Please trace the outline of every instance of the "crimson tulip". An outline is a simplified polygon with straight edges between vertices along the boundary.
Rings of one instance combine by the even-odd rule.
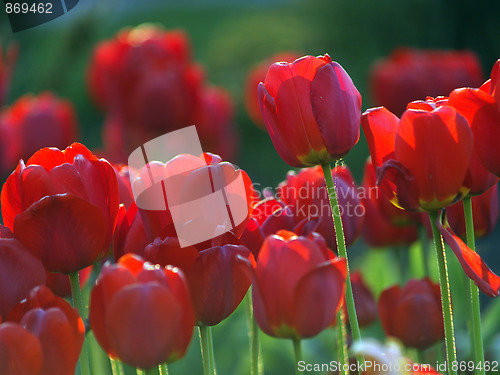
[[[0,358],[4,355],[8,361],[0,361],[0,370],[3,364],[7,364],[7,374],[21,374],[16,370],[32,367],[29,375],[73,375],[76,367],[84,339],[85,328],[82,320],[79,316],[77,310],[72,308],[68,302],[61,298],[55,296],[46,286],[39,286],[31,290],[26,300],[15,306],[8,316],[8,321],[0,326],[0,330],[4,335],[0,334]],[[25,351],[26,357],[18,357],[23,349],[17,346],[22,342],[34,351]],[[5,340],[4,325],[7,325],[8,335],[7,340],[2,343],[2,335]],[[35,362],[28,364],[29,358]]]
[[[134,253],[143,256],[143,251],[149,242],[147,234],[140,213],[134,201],[127,210],[124,206],[120,206],[118,214],[112,243],[113,247],[113,255],[115,260],[117,260],[127,253]]]
[[[115,264],[108,264],[104,266],[95,286],[91,292],[89,318],[91,327],[99,344],[110,357],[118,359],[131,366],[148,369],[165,362],[171,362],[183,357],[191,340],[194,324],[194,315],[187,285],[182,271],[175,267],[160,268],[146,262],[136,255],[126,254]]]
[[[495,227],[498,219],[499,211],[499,203],[498,190],[497,186],[494,186],[482,194],[471,197],[474,231],[476,239],[477,238],[483,237],[491,233]],[[466,231],[463,204],[461,201],[446,208],[446,215],[451,228],[457,234],[462,238],[466,238]]]
[[[10,228],[21,243],[36,256],[40,258],[48,272],[72,273],[87,267],[105,255],[109,247],[118,210],[119,195],[115,173],[110,164],[104,159],[98,159],[83,145],[75,143],[62,151],[55,148],[45,148],[37,152],[25,163],[21,161],[15,171],[9,176],[2,189],[1,196],[1,206],[3,219],[6,226]]]
[[[251,267],[253,282],[253,302],[255,318],[260,327],[266,334],[277,337],[295,339],[306,338],[314,336],[330,325],[334,319],[343,299],[345,291],[346,263],[345,258],[336,258],[325,246],[324,250],[314,241],[287,231],[280,231],[276,234],[267,237],[260,251],[256,264]]]
[[[330,55],[316,57],[305,56],[291,63],[281,62],[271,65],[264,81],[259,84],[258,89],[259,102],[264,121],[274,146],[283,160],[291,166],[302,167],[328,163],[341,158],[358,142],[360,129],[361,97],[349,76],[339,64],[331,60]]]
[[[321,167],[317,166],[300,170],[297,174],[292,171],[288,173],[287,179],[278,186],[276,196],[290,207],[294,215],[296,227],[295,231],[305,234],[314,231],[322,235],[331,249],[337,249],[330,203]],[[361,234],[363,222],[364,209],[358,195],[358,191],[353,178],[347,166],[340,166],[333,169],[332,174],[336,187],[341,218],[347,247],[357,240]]]
[[[431,98],[424,102],[411,102],[400,119],[383,107],[369,109],[362,115],[362,124],[374,165],[378,168],[380,185],[385,195],[395,205],[410,211],[432,211],[448,206],[469,192],[464,183],[473,151],[473,137],[467,120],[453,108],[447,105],[440,106]]]
[[[365,242],[369,245],[375,247],[395,246],[400,245],[410,244],[416,240],[418,235],[415,223],[415,214],[398,208],[391,204],[376,185],[376,179],[374,167],[369,157],[365,165],[363,183],[363,193],[362,203],[365,209],[365,224],[363,227],[362,235]]]
[[[270,66],[275,62],[289,62],[297,59],[301,56],[294,52],[281,52],[267,58],[256,65],[248,72],[245,82],[244,93],[244,103],[246,111],[252,121],[260,127],[265,128],[265,126],[260,108],[257,92],[259,83],[264,81],[266,77],[266,74]]]
[[[162,266],[171,265],[178,267],[184,271],[189,288],[198,324],[210,326],[218,324],[232,313],[241,302],[251,284],[251,280],[246,271],[246,266],[240,262],[239,257],[254,262],[254,258],[250,251],[245,247],[233,236],[234,245],[230,243],[215,245],[218,240],[208,248],[200,250],[192,246],[180,247],[178,238],[168,237],[163,240],[158,238],[144,249],[144,258],[151,262]]]
[[[474,143],[476,152],[479,159],[486,169],[500,178],[500,159],[498,151],[498,143],[500,140],[500,92],[496,87],[500,87],[500,58],[495,64],[490,75],[490,79],[477,89],[468,87],[455,90],[450,94],[448,104],[452,106],[469,121],[474,137]]]
[[[370,73],[370,87],[373,100],[377,106],[382,106],[399,116],[406,110],[407,103],[429,96],[447,95],[455,88],[466,86],[475,86],[480,84],[483,78],[481,66],[479,59],[472,51],[465,51],[418,50],[406,48],[398,48],[392,52],[388,58],[379,61],[374,64]]]
[[[36,96],[26,95],[20,98],[11,106],[6,108],[0,115],[0,128],[4,128],[7,137],[6,140],[10,145],[12,155],[6,155],[9,160],[14,159],[14,163],[8,167],[14,167],[20,158],[26,160],[42,147],[52,147],[65,148],[78,139],[78,126],[74,109],[69,101],[58,98],[48,91]]]
[[[442,340],[444,336],[441,301],[439,285],[434,283],[430,279],[426,278],[421,280],[412,279],[402,288],[398,285],[394,286],[383,291],[379,298],[378,306],[379,314],[383,329],[386,335],[395,337],[399,339],[407,346],[421,349],[425,349]]]
[[[45,284],[46,280],[46,275],[45,270],[40,260],[28,251],[13,235],[7,227],[0,225],[0,320],[6,317],[9,312],[15,305],[26,297],[31,289],[38,285]]]

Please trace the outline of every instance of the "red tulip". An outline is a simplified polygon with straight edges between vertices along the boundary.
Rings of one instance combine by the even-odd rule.
[[[247,274],[245,265],[238,260],[240,256],[253,262],[254,258],[249,250],[240,244],[226,244],[207,248],[200,251],[196,248],[191,246],[181,248],[178,239],[174,237],[168,237],[164,240],[158,238],[144,249],[145,259],[155,264],[176,266],[184,271],[189,287],[198,324],[209,325],[216,325],[229,316],[241,302],[251,284],[251,280]]]
[[[72,294],[69,276],[65,274],[57,273],[47,272],[47,277],[46,286],[56,295],[62,297],[71,297]],[[91,266],[79,271],[79,279],[80,289],[84,289],[83,288],[89,279],[92,273],[92,266]]]
[[[370,159],[368,159],[365,165],[363,184],[363,196],[362,203],[365,209],[364,222],[362,236],[367,244],[374,247],[379,247],[403,245],[409,244],[415,241],[418,235],[415,223],[415,214],[398,208],[389,202],[382,193],[376,183],[375,169]]]
[[[499,211],[499,206],[498,187],[494,186],[482,194],[471,198],[472,203],[473,219],[475,237],[478,238],[485,236],[491,233],[495,227],[498,219]],[[450,226],[456,234],[457,234],[462,238],[466,238],[466,231],[465,224],[463,203],[461,201],[446,208],[446,213]]]
[[[12,167],[21,159],[26,160],[37,151],[44,147],[52,147],[65,148],[78,139],[78,127],[74,109],[72,105],[69,101],[56,98],[51,92],[45,92],[37,96],[26,95],[17,100],[12,106],[5,109],[0,116],[0,128],[4,128],[7,137],[6,141],[10,143],[12,148],[14,163],[8,167]],[[8,154],[7,158],[12,159]]]
[[[79,316],[77,310],[72,308],[70,304],[60,297],[54,296],[50,290],[44,286],[40,286],[33,289],[25,300],[16,306],[9,315],[8,322],[0,325],[0,333],[3,325],[8,325],[10,331],[15,329],[16,338],[11,337],[11,343],[23,341],[35,350],[28,355],[35,357],[37,364],[38,358],[38,347],[41,347],[41,368],[37,371],[31,372],[30,375],[51,375],[55,374],[66,375],[73,375],[76,367],[84,339],[85,328],[82,320]],[[17,350],[12,351],[8,349],[9,364],[13,370],[18,366],[25,367],[28,358],[14,356]],[[2,356],[2,346],[0,342],[0,359]],[[19,328],[24,329],[23,333]],[[11,346],[7,342],[7,347]]]
[[[265,124],[275,148],[284,161],[292,166],[301,167],[327,163],[342,157],[356,144],[359,138],[359,131],[361,96],[348,75],[338,63],[332,61],[329,55],[319,57],[305,56],[291,63],[274,63],[269,69],[264,83],[260,83],[258,89],[259,101]]]
[[[7,322],[0,325],[0,373],[3,375],[38,375],[42,366],[43,358],[41,344],[37,337],[20,326],[13,323]]]
[[[444,332],[439,285],[432,282],[428,278],[420,280],[412,279],[402,288],[398,285],[392,287],[383,291],[379,298],[378,306],[379,314],[383,329],[386,335],[395,337],[399,339],[407,346],[421,349],[425,349],[442,340],[444,336]]]
[[[45,270],[40,260],[30,253],[12,234],[8,228],[0,225],[0,320],[6,317],[9,312],[15,305],[26,297],[31,289],[38,285],[45,284],[46,280]]]
[[[459,199],[468,192],[464,182],[472,155],[473,141],[472,133],[466,119],[453,108],[447,105],[439,106],[439,102],[429,99],[425,102],[414,102],[410,104],[400,120],[393,114],[383,107],[366,110],[362,117],[362,124],[368,143],[373,163],[376,168],[380,167],[379,174],[380,185],[385,195],[394,204],[404,209],[416,211],[431,211],[445,207]]]
[[[474,137],[474,145],[477,156],[486,169],[500,178],[500,159],[498,151],[498,145],[500,141],[500,90],[496,90],[500,85],[500,58],[495,64],[492,70],[490,78],[479,89],[469,88],[463,88],[455,90],[450,94],[448,104],[456,108],[459,113],[465,117],[469,121]]]
[[[203,150],[205,150],[216,153],[226,160],[231,160],[236,156],[238,148],[238,137],[236,131],[236,127],[234,124],[234,106],[231,97],[227,91],[221,88],[213,86],[204,88],[200,95],[200,101],[193,115],[192,121],[196,126]]]
[[[113,39],[100,43],[94,51],[88,70],[88,87],[95,101],[108,112],[109,117],[105,131],[121,137],[121,142],[114,145],[122,150],[109,150],[110,144],[105,145],[107,150],[119,154],[124,158],[138,145],[164,133],[190,125],[192,121],[192,114],[198,103],[203,76],[202,69],[191,61],[191,47],[187,36],[181,31],[168,32],[158,27],[148,25],[122,31]],[[105,141],[111,140],[105,136]]]
[[[345,290],[346,267],[345,258],[335,258],[332,253],[321,249],[316,242],[305,237],[297,236],[293,232],[281,231],[274,235],[267,237],[263,245],[256,263],[252,268],[253,286],[253,302],[255,317],[261,329],[268,335],[285,338],[307,338],[317,335],[333,321],[343,299]]]
[[[366,327],[374,323],[377,317],[377,306],[373,294],[366,284],[360,272],[353,272],[350,277],[352,286],[352,290],[354,299],[357,318],[360,327]],[[346,304],[344,302],[343,306],[346,318],[348,321],[348,316]]]
[[[300,55],[293,52],[282,52],[269,57],[252,68],[248,73],[246,78],[244,94],[244,102],[246,111],[252,121],[260,127],[264,128],[265,126],[260,107],[257,92],[259,83],[264,81],[266,77],[266,74],[270,66],[275,62],[289,62],[298,59]]]
[[[165,362],[171,362],[183,357],[191,340],[194,323],[194,315],[188,289],[182,271],[173,267],[162,268],[156,267],[131,254],[127,254],[116,264],[105,265],[91,293],[89,316],[91,327],[99,344],[110,357],[118,359],[131,366],[147,369]]]
[[[407,103],[429,96],[447,95],[455,88],[466,86],[475,86],[481,84],[483,77],[480,62],[476,55],[469,51],[460,52],[456,51],[422,50],[414,50],[406,48],[398,48],[389,57],[376,63],[372,68],[370,75],[370,83],[373,100],[377,106],[382,106],[399,116],[405,111]]]
[[[297,173],[289,172],[286,180],[279,185],[277,191],[277,197],[290,207],[295,217],[295,231],[301,234],[306,234],[313,231],[317,232],[325,238],[329,247],[333,249],[337,248],[330,203],[321,167],[317,166],[301,170]],[[353,178],[347,166],[340,166],[333,169],[332,174],[335,183],[346,243],[348,247],[357,240],[361,234],[363,222],[364,208],[358,196],[358,191]]]
[[[114,169],[117,180],[119,192],[120,200],[120,204],[123,204],[127,210],[131,206],[134,200],[130,179],[129,166],[122,164],[117,165],[113,165],[113,169]]]
[[[149,242],[143,222],[140,213],[134,201],[127,210],[124,206],[120,206],[117,218],[116,225],[113,237],[113,256],[116,261],[126,254],[131,253],[137,254],[143,257],[143,251]]]
[[[103,159],[99,160],[83,145],[76,143],[62,151],[54,148],[45,148],[35,153],[25,164],[22,160],[16,169],[9,177],[3,187],[1,194],[1,206],[4,223],[29,250],[41,259],[47,271],[53,272],[72,273],[87,267],[103,256],[109,248],[117,214],[119,196],[115,173],[109,163]]]

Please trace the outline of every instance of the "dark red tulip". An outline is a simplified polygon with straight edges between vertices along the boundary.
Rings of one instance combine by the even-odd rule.
[[[182,272],[177,268],[161,268],[144,261],[136,255],[127,254],[115,264],[105,265],[91,293],[89,316],[91,327],[99,344],[110,357],[118,359],[131,366],[147,369],[165,362],[171,362],[183,357],[191,340],[194,323],[194,315],[187,285]]]
[[[405,111],[407,103],[430,96],[448,95],[454,88],[479,85],[483,79],[480,61],[474,53],[466,51],[417,50],[406,48],[398,48],[388,58],[378,62],[372,67],[370,75],[370,84],[371,92],[375,105],[384,107],[399,116]]]
[[[68,375],[74,374],[84,339],[85,329],[83,322],[78,313],[68,302],[61,298],[55,296],[45,285],[33,289],[24,301],[17,305],[11,312],[8,318],[9,324],[15,327],[21,327],[27,332],[31,333],[41,347],[41,368],[36,372],[30,373],[36,375],[51,375],[55,374]],[[10,365],[14,368],[19,365],[25,366],[26,358],[17,358],[9,352],[11,361]],[[36,351],[36,342],[30,339],[30,343]],[[19,339],[26,339],[21,336],[28,336],[18,331]]]
[[[8,228],[0,225],[0,320],[6,317],[9,312],[15,305],[26,297],[31,289],[38,285],[45,284],[46,280],[45,270],[40,260],[28,251],[12,234]]]
[[[292,166],[299,167],[312,166],[337,160],[349,152],[359,139],[361,102],[361,97],[349,76],[341,66],[326,55],[321,57],[305,56],[290,63],[282,62],[276,63],[270,66],[264,82],[259,84],[258,91],[259,102],[264,121],[274,146],[283,160]]]
[[[277,197],[290,207],[294,215],[296,226],[295,231],[301,234],[305,234],[314,231],[322,235],[331,249],[337,249],[330,203],[321,167],[317,166],[300,170],[299,173],[289,172],[286,180],[279,185],[277,191]],[[336,188],[340,212],[347,246],[349,246],[357,240],[361,234],[363,222],[364,208],[358,196],[358,191],[353,178],[347,166],[340,166],[333,169],[332,174]]]
[[[116,261],[126,254],[131,253],[137,254],[143,257],[143,251],[149,242],[149,240],[140,213],[134,201],[127,210],[124,206],[120,206],[117,218],[116,225],[113,236],[113,256]]]
[[[398,285],[394,286],[383,291],[379,298],[378,306],[379,314],[383,329],[386,335],[395,337],[399,339],[407,346],[421,349],[425,349],[442,340],[444,336],[444,332],[439,285],[426,278],[421,280],[412,279],[402,288]]]
[[[13,168],[20,158],[26,160],[42,147],[52,147],[65,148],[78,139],[78,127],[74,108],[69,101],[57,98],[49,91],[36,96],[26,95],[20,98],[11,106],[5,109],[0,116],[0,128],[4,128],[7,137],[5,141],[9,143],[13,153],[14,164],[8,166]],[[7,159],[13,159],[8,154]]]
[[[472,197],[471,200],[473,215],[473,220],[475,237],[479,238],[490,234],[495,227],[498,219],[499,211],[499,206],[498,187],[494,186],[482,194]],[[449,223],[454,232],[464,239],[466,238],[466,231],[465,224],[463,203],[461,201],[446,208],[446,215]]]
[[[65,274],[57,273],[47,272],[47,277],[46,286],[56,295],[62,297],[71,297],[72,294],[69,276]],[[79,271],[79,281],[80,287],[82,290],[89,279],[92,273],[92,268],[91,266]]]
[[[3,375],[38,375],[42,366],[43,358],[41,343],[36,336],[29,332],[19,325],[10,322],[0,323],[0,373]]]
[[[263,245],[256,263],[252,268],[253,286],[253,302],[255,318],[260,327],[266,334],[277,337],[297,339],[315,336],[328,326],[334,319],[343,299],[345,290],[346,267],[345,258],[335,258],[332,253],[328,254],[318,246],[316,242],[305,237],[297,236],[292,232],[280,231],[275,235],[267,237]]]
[[[22,160],[16,169],[9,177],[3,187],[1,194],[1,206],[4,223],[31,252],[41,259],[48,272],[72,273],[87,267],[103,256],[108,251],[118,210],[119,195],[115,173],[110,164],[103,159],[98,159],[83,145],[76,143],[62,151],[55,148],[46,148],[36,152],[25,164]]]
[[[238,138],[234,121],[234,105],[230,95],[227,91],[219,87],[211,86],[203,89],[200,94],[200,101],[194,112],[192,121],[196,126],[203,150],[205,150],[216,153],[221,156],[224,160],[232,160],[236,156],[238,148]]]
[[[265,128],[264,122],[260,108],[257,92],[259,83],[265,81],[267,71],[272,64],[276,62],[291,62],[299,58],[301,56],[294,52],[282,52],[271,56],[253,67],[248,73],[246,78],[244,92],[244,102],[246,111],[252,121],[260,127]]]
[[[383,107],[369,109],[362,115],[362,124],[368,143],[374,166],[380,169],[378,173],[379,183],[385,195],[394,204],[404,209],[416,211],[431,211],[445,207],[468,193],[468,189],[463,184],[468,171],[473,149],[473,137],[467,120],[452,107],[445,105],[439,106],[439,101],[430,98],[425,102],[410,103],[400,120],[393,114]]]
[[[157,136],[192,124],[192,115],[198,103],[203,77],[203,73],[200,67],[191,61],[191,47],[187,35],[181,31],[166,31],[157,26],[144,25],[121,31],[113,39],[102,42],[95,48],[88,70],[88,86],[93,99],[109,113],[104,132],[119,137],[119,141],[108,136],[104,137],[106,151],[125,160],[130,152],[139,145]]]
[[[204,249],[200,251],[192,246],[180,247],[178,239],[174,237],[168,237],[164,240],[157,239],[146,247],[144,251],[145,259],[160,266],[171,265],[178,267],[184,271],[189,287],[198,324],[209,325],[216,325],[229,316],[241,302],[251,284],[251,280],[247,272],[245,264],[241,263],[240,258],[249,259],[250,262],[254,262],[254,258],[249,250],[240,244],[225,244]]]
[[[398,208],[388,201],[376,184],[375,170],[370,159],[368,159],[365,165],[363,183],[362,187],[363,191],[362,203],[365,209],[363,230],[362,235],[365,242],[369,245],[375,247],[379,247],[405,245],[412,243],[417,239],[418,235],[417,229],[415,223],[416,219],[415,214]]]
[[[450,94],[448,104],[456,108],[459,113],[465,117],[469,121],[474,137],[474,145],[477,156],[486,169],[500,178],[500,158],[498,150],[498,145],[500,141],[500,89],[496,89],[500,86],[500,58],[495,64],[491,73],[490,79],[477,89],[468,87],[455,90]]]
[[[357,318],[360,327],[366,327],[371,325],[377,319],[377,306],[373,294],[366,284],[360,272],[354,271],[350,276]],[[345,302],[343,305],[346,319],[348,320],[348,315]]]
[[[129,166],[122,164],[117,165],[113,165],[113,169],[114,169],[118,184],[119,193],[120,199],[120,204],[124,205],[127,210],[134,201],[134,199],[130,179]]]

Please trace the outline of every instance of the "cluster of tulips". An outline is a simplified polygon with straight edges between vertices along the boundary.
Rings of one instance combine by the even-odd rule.
[[[477,375],[486,371],[479,305],[479,291],[491,297],[500,296],[500,280],[475,251],[475,237],[490,233],[498,217],[497,183],[500,176],[500,94],[500,60],[494,65],[490,79],[479,87],[454,88],[465,82],[448,77],[439,88],[449,96],[425,97],[405,104],[405,109],[372,108],[361,113],[361,96],[346,71],[327,55],[317,57],[288,54],[266,61],[265,77],[260,67],[249,77],[247,106],[254,118],[264,124],[280,157],[292,167],[302,168],[288,174],[274,191],[257,191],[247,173],[213,153],[197,155],[180,154],[170,160],[150,161],[151,168],[165,179],[171,171],[183,170],[177,181],[180,193],[198,189],[205,174],[211,175],[211,193],[241,179],[246,215],[230,230],[186,247],[180,240],[170,207],[162,210],[145,209],[135,201],[130,176],[140,173],[121,163],[131,150],[159,135],[195,123],[205,149],[232,157],[236,140],[232,127],[232,103],[221,89],[204,85],[201,67],[191,61],[188,41],[182,32],[166,32],[157,27],[145,26],[123,31],[95,48],[88,71],[89,92],[106,114],[102,150],[91,151],[81,143],[72,143],[79,133],[71,104],[50,94],[22,98],[0,115],[0,172],[5,172],[21,158],[1,189],[0,262],[0,375],[73,375],[78,365],[82,375],[89,375],[92,369],[86,335],[90,330],[109,359],[113,374],[123,374],[123,364],[136,368],[139,374],[167,374],[167,364],[183,358],[192,340],[194,328],[198,327],[205,375],[217,373],[211,329],[229,317],[247,296],[250,308],[251,374],[262,373],[257,327],[269,336],[292,340],[297,363],[303,362],[300,342],[334,326],[338,338],[337,353],[332,353],[341,373],[357,372],[365,361],[396,362],[403,374],[438,373],[424,365],[425,358],[411,358],[390,348],[377,347],[359,330],[379,318],[386,336],[395,338],[408,348],[425,349],[444,340],[448,374],[458,373],[452,305],[444,241],[451,247],[467,278],[472,354]],[[347,248],[361,236],[372,247],[408,245],[417,240],[419,226],[433,236],[440,280],[436,284],[427,274],[383,291],[377,302],[359,272],[350,272]],[[370,152],[361,186],[357,186],[347,166],[339,162],[358,142],[362,125]],[[449,61],[434,51],[429,58],[462,79],[480,80],[477,61],[467,53]],[[373,74],[387,84],[379,90],[404,92],[379,76],[388,72],[379,65]],[[5,91],[9,68],[0,64],[0,90]],[[392,65],[410,58],[412,51],[400,51]],[[426,54],[418,54],[416,65],[425,71]],[[80,294],[83,286],[91,291],[88,301]],[[357,367],[348,362],[356,356]]]

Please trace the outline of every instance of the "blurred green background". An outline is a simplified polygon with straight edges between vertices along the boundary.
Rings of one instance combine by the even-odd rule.
[[[233,1],[228,0],[156,1],[81,0],[79,4],[67,14],[47,24],[15,34],[11,32],[6,14],[0,11],[0,39],[3,47],[15,40],[20,43],[20,54],[7,101],[8,105],[24,94],[49,90],[74,102],[81,130],[81,141],[92,149],[101,145],[100,132],[104,117],[91,102],[85,85],[86,69],[94,46],[99,40],[112,38],[121,28],[147,22],[161,24],[166,29],[184,28],[192,40],[194,60],[204,65],[208,82],[228,88],[236,105],[236,121],[240,138],[239,156],[234,162],[247,171],[253,181],[272,188],[284,178],[289,168],[277,155],[266,132],[256,127],[246,115],[242,103],[244,82],[247,72],[252,66],[273,53],[288,50],[314,55],[328,53],[345,68],[362,94],[364,110],[372,106],[367,85],[370,66],[375,60],[386,56],[399,45],[421,48],[470,49],[478,54],[487,79],[494,63],[500,56],[500,2],[496,0],[477,1],[459,0],[373,0]],[[220,374],[249,374],[248,340],[244,304],[232,317],[213,329],[217,362]],[[388,250],[368,252],[360,240],[351,250],[354,268],[362,268],[371,287],[377,295],[384,288],[409,275],[386,272],[397,267],[397,258]],[[290,374],[294,373],[291,342],[266,337],[261,333],[266,374]],[[454,296],[459,358],[467,359],[464,301],[460,273],[455,259],[450,259]],[[310,362],[328,362],[335,358],[335,333],[330,330],[305,343],[304,356]],[[498,324],[500,313],[500,305],[483,296],[482,303],[486,305],[484,321],[490,343],[488,353],[491,359],[500,359],[500,340]],[[188,356],[171,367],[171,374],[202,374],[198,337],[194,337]],[[500,274],[499,229],[493,235],[479,243],[478,247],[493,270]],[[345,159],[359,183],[368,151],[362,134],[360,142]],[[378,322],[365,335],[383,338]]]

